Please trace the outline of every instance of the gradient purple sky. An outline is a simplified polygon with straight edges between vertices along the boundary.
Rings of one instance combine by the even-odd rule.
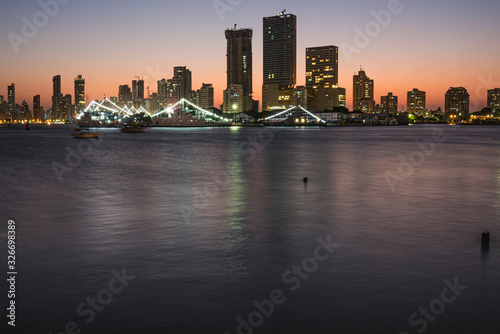
[[[119,84],[130,84],[136,75],[145,77],[151,93],[157,90],[156,80],[172,77],[173,66],[187,66],[193,73],[193,89],[198,89],[202,83],[214,83],[216,107],[222,102],[222,92],[226,85],[226,45],[224,30],[234,26],[254,28],[254,96],[261,101],[262,69],[262,17],[276,15],[284,8],[298,17],[298,84],[305,84],[305,47],[328,45],[355,45],[356,27],[364,30],[368,23],[374,20],[370,12],[388,9],[389,0],[335,1],[328,0],[290,1],[230,0],[239,5],[224,13],[222,21],[214,7],[214,0],[187,1],[73,0],[61,6],[59,12],[26,43],[19,46],[19,53],[15,53],[8,38],[10,32],[21,35],[24,17],[31,21],[33,16],[42,9],[36,0],[4,2],[0,14],[1,45],[0,52],[0,94],[6,98],[8,84],[16,83],[16,102],[20,104],[24,98],[31,105],[33,96],[40,93],[44,107],[51,107],[52,77],[58,74],[62,76],[62,93],[74,95],[73,80],[80,73],[86,80],[87,102],[107,96],[117,96]],[[476,111],[486,105],[486,90],[500,86],[500,68],[499,63],[500,1],[496,0],[401,0],[402,13],[392,15],[391,22],[380,30],[367,47],[360,48],[359,53],[349,56],[341,51],[339,61],[339,84],[347,89],[348,108],[352,108],[352,75],[362,66],[370,77],[375,80],[375,101],[380,104],[380,96],[392,92],[399,97],[399,104],[406,103],[406,92],[415,88],[427,91],[427,107],[431,109],[444,106],[444,95],[449,86],[465,86],[471,95],[471,111]],[[218,0],[226,4],[229,0]]]

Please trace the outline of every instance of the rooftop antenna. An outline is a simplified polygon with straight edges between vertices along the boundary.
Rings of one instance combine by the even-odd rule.
[[[234,30],[237,30],[237,24],[235,22],[234,26]]]

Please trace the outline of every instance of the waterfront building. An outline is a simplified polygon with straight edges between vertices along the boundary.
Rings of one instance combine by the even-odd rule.
[[[361,69],[358,73],[353,76],[353,110],[360,110],[364,112],[372,113],[375,108],[374,93],[374,81],[367,76],[365,71]]]
[[[445,115],[454,115],[458,116],[467,117],[469,113],[469,94],[464,87],[452,87],[445,93]]]
[[[296,83],[296,42],[297,38],[296,33],[296,27],[297,17],[292,14],[287,14],[283,11],[277,15],[263,18],[263,88],[262,93],[263,97],[262,106],[263,111],[275,109],[279,107],[278,103],[279,99],[280,90],[286,90],[293,89]]]
[[[493,111],[495,111],[500,110],[500,88],[496,88],[488,90],[487,101],[487,106]]]
[[[234,29],[228,29],[225,31],[225,35],[227,42],[227,49],[226,53],[227,57],[227,87],[233,84],[243,86],[243,110],[247,111],[252,109],[252,98],[253,90],[252,86],[253,68],[252,43],[253,29],[236,29],[236,24]]]
[[[204,109],[209,109],[214,107],[214,88],[212,84],[207,84],[203,83],[201,88],[197,91],[197,100],[196,104],[200,107]],[[244,89],[243,88],[243,98],[245,95]],[[243,101],[243,105],[244,107],[244,103]]]
[[[85,100],[85,79],[81,76],[83,75],[79,75],[74,79],[75,109],[75,114],[77,115],[84,111],[86,107]]]
[[[419,89],[415,88],[411,91],[407,91],[407,112],[409,113],[423,116],[427,112],[426,105],[426,92],[424,91],[420,91]]]
[[[381,101],[380,108],[382,113],[391,114],[396,115],[398,110],[398,97],[394,96],[392,92],[389,92],[387,96],[381,96]]]

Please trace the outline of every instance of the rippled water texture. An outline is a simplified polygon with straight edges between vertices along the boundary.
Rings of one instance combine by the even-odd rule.
[[[500,326],[498,314],[500,295],[500,133],[498,127],[425,126],[349,128],[247,128],[151,129],[141,134],[120,133],[117,129],[103,129],[99,142],[71,138],[72,127],[38,127],[26,133],[22,128],[0,128],[1,233],[6,234],[8,219],[17,221],[17,329],[19,333],[61,333],[72,320],[83,333],[397,333],[498,333]],[[123,271],[130,277],[120,292],[109,294],[109,282]],[[491,232],[490,250],[481,251],[481,232]],[[87,298],[101,300],[99,312],[87,305]],[[461,287],[455,294],[444,281],[453,286],[455,278]],[[331,253],[318,240],[335,243]],[[6,258],[6,239],[0,239],[2,251]],[[419,314],[421,306],[437,313]],[[122,285],[115,279],[112,283],[115,290]],[[0,289],[8,291],[4,279]]]

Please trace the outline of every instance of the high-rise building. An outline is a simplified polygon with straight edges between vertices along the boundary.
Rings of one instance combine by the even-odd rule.
[[[39,122],[44,121],[44,116],[42,115],[41,102],[40,95],[37,95],[33,97],[33,117],[36,122]]]
[[[52,112],[51,116],[52,120],[60,119],[64,118],[62,116],[62,110],[63,96],[61,90],[61,76],[57,75],[52,78],[53,84],[52,106]]]
[[[192,74],[190,70],[185,67],[187,66],[177,66],[175,67],[174,68],[174,74],[173,79],[180,81],[179,96],[179,100],[183,98],[188,99],[190,94],[192,90]]]
[[[279,91],[291,89],[296,85],[296,60],[297,56],[296,47],[296,39],[297,17],[292,14],[286,14],[284,11],[276,16],[268,17],[263,18],[263,99],[262,106],[263,110],[268,110],[281,108],[276,103],[279,99]]]
[[[334,91],[338,86],[338,46],[329,46],[314,47],[306,49],[306,85],[308,92],[308,108],[315,111],[331,110],[332,108],[340,106],[341,102],[338,100],[339,96],[339,91]]]
[[[163,110],[167,105],[167,91],[168,86],[167,84],[167,80],[163,78],[157,82],[158,86],[159,105],[161,110]]]
[[[360,110],[364,112],[372,113],[375,108],[374,93],[374,81],[367,77],[365,71],[361,69],[358,73],[353,76],[353,110]]]
[[[132,83],[132,100],[135,104],[136,99],[137,101],[138,93],[137,84],[137,80],[133,80]]]
[[[230,84],[227,89],[223,93],[223,112],[228,113],[239,113],[245,111],[243,108],[243,85]]]
[[[453,114],[461,116],[468,116],[469,112],[469,94],[464,87],[452,87],[445,93],[445,111],[446,115]]]
[[[144,97],[145,93],[144,88],[144,80],[138,80],[137,83],[137,94],[135,102],[135,107],[138,108],[142,105],[144,104]]]
[[[314,89],[322,86],[325,88],[329,88],[338,86],[338,47],[332,45],[330,46],[314,47],[306,49],[306,87],[309,89]]]
[[[227,88],[232,84],[243,86],[243,108],[245,111],[252,110],[252,96],[253,92],[252,83],[253,72],[252,49],[252,43],[253,29],[236,29],[236,24],[234,29],[229,29],[225,31],[225,36],[227,40]]]
[[[132,101],[135,108],[139,108],[140,106],[144,104],[144,80],[140,79],[138,78],[140,77],[135,77],[139,79],[140,80],[133,80],[132,83]]]
[[[75,107],[75,111],[77,115],[85,110],[86,105],[85,102],[85,79],[81,76],[83,75],[78,75],[74,80]]]
[[[396,115],[398,110],[398,97],[394,96],[392,92],[389,92],[387,96],[381,96],[381,105],[380,103],[381,111],[384,113]]]
[[[185,97],[182,96],[183,87],[183,83],[182,79],[178,78],[174,78],[167,80],[166,89],[167,96],[166,97],[166,106],[168,107],[173,105],[180,101],[180,100]]]
[[[500,88],[496,88],[488,90],[487,101],[487,106],[493,110],[491,111],[500,110]]]
[[[201,88],[198,91],[198,100],[197,102],[199,107],[206,109],[213,108],[214,106],[214,88],[212,84],[207,84],[203,83]]]
[[[283,12],[276,16],[268,17],[263,18],[263,48],[264,84],[273,84],[296,85],[296,16],[292,14],[286,14]]]
[[[32,115],[30,110],[29,109],[29,105],[24,99],[21,106],[21,111],[22,119],[28,121],[32,119]]]
[[[119,88],[118,97],[118,101],[121,107],[125,106],[126,105],[130,105],[132,102],[132,92],[129,86],[127,85],[120,85]]]
[[[16,102],[15,99],[15,84],[13,83],[9,85],[8,86],[8,114],[6,118],[10,120],[12,120],[15,115]]]
[[[421,91],[416,88],[412,90],[414,91],[408,91],[407,94],[407,112],[410,113],[419,115],[423,115],[427,112],[426,105],[426,93],[425,91]]]
[[[63,120],[75,119],[74,111],[74,107],[72,103],[72,98],[71,94],[65,94],[62,100],[61,107],[61,114],[60,119]]]

